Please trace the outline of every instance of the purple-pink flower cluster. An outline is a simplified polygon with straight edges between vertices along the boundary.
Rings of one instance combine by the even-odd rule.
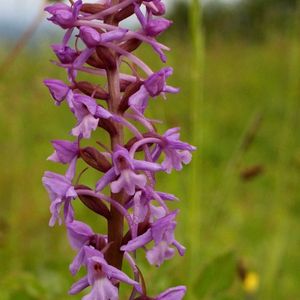
[[[119,299],[119,283],[127,284],[133,288],[129,300],[179,300],[184,297],[186,290],[185,286],[172,287],[154,298],[147,294],[146,284],[135,260],[137,250],[141,249],[145,251],[147,260],[151,265],[160,266],[164,261],[172,258],[176,252],[184,256],[185,248],[175,239],[176,217],[179,210],[171,211],[168,207],[167,203],[178,199],[173,195],[155,190],[156,174],[160,172],[171,173],[173,169],[178,171],[191,160],[191,152],[196,149],[187,143],[180,141],[180,128],[172,128],[159,135],[154,121],[146,117],[145,113],[150,99],[170,93],[175,93],[179,90],[168,85],[166,81],[173,71],[169,66],[155,72],[133,53],[143,42],[150,45],[164,63],[166,60],[165,51],[170,49],[155,39],[170,26],[172,22],[164,18],[165,6],[161,0],[104,0],[89,4],[79,0],[69,4],[59,3],[46,7],[50,21],[64,29],[65,33],[61,43],[53,45],[52,48],[58,60],[54,63],[67,71],[68,82],[49,78],[45,82],[56,105],[66,104],[75,117],[74,125],[70,132],[70,140],[52,140],[54,151],[48,159],[54,162],[67,165],[67,169],[64,175],[48,171],[43,175],[43,183],[49,194],[51,215],[50,226],[65,223],[70,244],[77,254],[70,266],[70,273],[75,276],[83,266],[86,270],[86,275],[72,286],[69,293],[76,294],[89,287],[91,291],[81,299],[88,300],[112,300]],[[72,205],[73,201],[79,201],[93,212],[107,219],[108,231],[104,234],[95,233],[91,227],[77,219]],[[92,188],[78,183],[82,173],[77,164],[78,160],[82,160],[91,168],[99,171],[99,179]],[[101,140],[88,147],[83,147],[83,139],[89,139],[95,130],[109,133],[111,144],[105,146]],[[135,15],[141,26],[135,31],[122,27],[121,21]],[[102,85],[79,79],[83,73],[95,78],[102,77],[106,79]],[[125,258],[133,270],[133,279],[122,271],[122,263]],[[130,71],[123,74],[123,64]]]

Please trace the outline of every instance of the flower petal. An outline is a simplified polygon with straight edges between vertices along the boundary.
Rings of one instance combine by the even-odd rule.
[[[152,240],[152,238],[151,229],[148,229],[145,233],[130,241],[125,245],[121,247],[121,250],[124,251],[130,252],[135,251],[135,250],[144,246]]]
[[[87,276],[86,276],[82,278],[72,285],[71,289],[69,290],[69,294],[72,295],[76,294],[80,292],[89,286],[88,279],[87,281]]]
[[[155,300],[179,300],[183,299],[184,296],[186,292],[186,287],[184,286],[176,286],[178,287],[171,288],[160,294]]]

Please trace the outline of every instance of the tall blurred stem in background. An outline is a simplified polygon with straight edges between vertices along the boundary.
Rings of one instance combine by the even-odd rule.
[[[287,20],[287,33],[290,39],[289,45],[286,56],[287,78],[286,94],[284,100],[280,99],[282,110],[281,130],[278,134],[278,150],[276,179],[273,199],[279,199],[273,203],[271,214],[281,220],[272,231],[276,232],[270,240],[270,249],[267,260],[265,262],[263,284],[261,295],[261,299],[275,299],[277,292],[273,287],[279,285],[282,278],[280,273],[285,268],[284,263],[285,257],[289,255],[289,252],[293,244],[293,235],[291,234],[294,230],[293,222],[288,213],[287,208],[298,201],[298,195],[293,194],[290,187],[297,182],[297,173],[293,172],[292,164],[293,158],[297,150],[295,134],[297,131],[297,123],[299,123],[299,100],[300,96],[299,92],[300,84],[300,44],[299,40],[300,26],[300,1],[298,0],[296,8],[293,13],[293,17]],[[284,198],[285,205],[281,205]],[[290,191],[289,195],[286,191]]]
[[[37,15],[29,26],[24,32],[18,40],[14,47],[9,51],[7,55],[4,59],[0,64],[0,77],[7,73],[7,72],[22,51],[28,43],[34,34],[38,29],[44,17],[44,8],[47,2],[47,0],[43,0],[41,4],[39,11]]]
[[[192,0],[189,11],[189,23],[193,49],[192,54],[192,64],[190,73],[190,77],[192,82],[191,87],[191,109],[190,113],[191,119],[191,127],[192,143],[198,147],[198,150],[194,157],[195,160],[190,172],[190,189],[188,213],[187,221],[188,219],[189,237],[189,247],[190,251],[188,267],[188,272],[189,276],[188,281],[190,287],[194,284],[195,274],[198,274],[199,268],[199,262],[198,264],[199,255],[198,251],[201,247],[200,232],[199,233],[201,217],[200,204],[202,191],[201,184],[201,161],[198,154],[201,153],[203,134],[196,129],[203,128],[201,125],[202,119],[201,114],[203,106],[203,90],[204,68],[204,38],[202,28],[202,0]],[[191,294],[193,289],[190,289],[190,294],[189,299],[195,299],[195,295]]]

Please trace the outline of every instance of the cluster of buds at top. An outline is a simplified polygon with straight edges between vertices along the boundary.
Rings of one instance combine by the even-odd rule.
[[[161,0],[105,0],[95,3],[84,3],[80,0],[69,4],[57,3],[44,9],[50,14],[49,20],[64,29],[65,33],[61,43],[51,46],[58,59],[55,64],[67,70],[68,83],[55,79],[47,79],[45,82],[57,106],[65,102],[74,116],[77,122],[70,132],[73,140],[56,140],[52,142],[55,151],[48,159],[68,166],[65,175],[45,171],[42,181],[50,196],[51,227],[57,222],[65,224],[71,246],[78,252],[70,267],[70,271],[74,276],[83,266],[88,274],[72,286],[69,293],[75,294],[90,286],[90,293],[82,299],[112,300],[119,299],[119,290],[120,282],[129,285],[133,288],[129,300],[181,300],[184,296],[187,289],[183,286],[173,287],[153,298],[147,294],[146,283],[140,269],[136,266],[135,256],[138,249],[144,250],[148,261],[151,265],[160,266],[164,261],[173,257],[176,251],[182,256],[186,249],[175,239],[174,232],[178,210],[172,211],[167,207],[167,202],[176,200],[176,196],[155,190],[156,173],[182,169],[182,165],[190,162],[194,147],[180,140],[179,128],[171,128],[161,135],[156,131],[155,120],[148,119],[145,115],[149,99],[159,96],[165,97],[165,93],[175,93],[179,90],[166,84],[166,80],[172,73],[172,68],[167,67],[155,72],[144,62],[132,53],[143,43],[149,44],[158,55],[162,61],[166,61],[165,51],[170,49],[157,41],[156,37],[171,25],[171,21],[161,17],[165,12],[165,7]],[[107,220],[107,234],[96,234],[90,226],[76,219],[72,203],[77,199],[95,213]],[[92,188],[78,183],[82,171],[76,177],[76,164],[81,158],[89,167],[99,171],[99,179]],[[89,139],[96,129],[109,133],[111,145],[105,145],[100,141],[89,147],[82,147],[83,139]],[[139,30],[133,31],[118,24],[132,15],[136,16],[141,26]],[[103,85],[80,80],[79,75],[83,73],[106,79]],[[127,260],[133,271],[133,280],[122,271],[123,259]],[[131,136],[125,141],[125,134]],[[121,73],[125,68],[129,73]],[[111,190],[108,196],[106,190]]]

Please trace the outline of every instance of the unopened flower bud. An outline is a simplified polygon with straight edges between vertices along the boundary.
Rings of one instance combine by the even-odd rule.
[[[116,13],[114,17],[114,22],[118,23],[134,14],[134,5],[132,4],[130,5]],[[142,1],[138,0],[137,3]]]
[[[108,219],[110,218],[110,213],[106,205],[98,198],[90,196],[84,195],[78,195],[79,198],[83,204],[91,210],[98,214],[103,216]],[[76,187],[75,185],[75,190],[92,190],[88,187],[83,185],[77,185]]]
[[[107,100],[109,96],[107,92],[98,85],[94,85],[86,81],[81,81],[76,83],[76,89],[77,87],[80,91],[89,96],[93,96],[94,98],[99,99]]]
[[[119,111],[121,112],[125,112],[129,107],[129,98],[139,90],[142,84],[142,82],[141,81],[137,81],[129,85],[126,89],[124,93],[119,107]]]
[[[130,84],[132,84],[132,82],[122,79],[120,81],[120,91],[123,92],[125,91]]]
[[[132,39],[131,39],[127,41],[123,44],[122,43],[121,48],[128,52],[132,52],[138,48],[142,43],[142,41],[134,38]]]
[[[102,59],[100,58],[99,57],[95,51],[88,59],[86,62],[87,64],[96,68],[103,69],[105,68],[105,65]]]
[[[84,3],[81,8],[81,12],[93,14],[95,14],[102,11],[107,8],[107,6],[103,4],[97,3]]]
[[[102,172],[107,172],[111,167],[111,165],[104,155],[101,153],[96,149],[92,147],[85,147],[87,148],[80,149],[80,155],[83,160],[89,165],[94,168]]]
[[[114,58],[114,56],[110,50],[110,49],[101,46],[97,46],[99,47],[96,47],[96,52],[99,57],[105,64],[105,68],[108,69],[115,69],[116,67],[116,62]]]

